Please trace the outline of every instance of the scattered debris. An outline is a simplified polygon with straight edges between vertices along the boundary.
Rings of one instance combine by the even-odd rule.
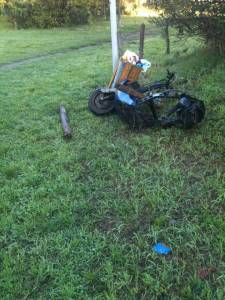
[[[129,50],[126,50],[122,57],[123,62],[127,62],[131,64],[135,65],[139,62],[140,58],[139,57],[136,53]]]
[[[167,255],[172,252],[172,249],[167,246],[166,245],[162,243],[157,243],[159,244],[156,244],[153,248],[154,251],[159,254],[166,255]]]
[[[60,116],[61,122],[64,132],[64,137],[67,138],[71,138],[72,136],[72,132],[69,126],[68,116],[67,115],[66,110],[64,106],[60,106]]]
[[[216,272],[216,268],[215,267],[211,267],[207,268],[205,267],[201,267],[203,268],[199,268],[197,271],[197,274],[199,278],[203,279],[207,279],[208,278],[210,274],[212,274]]]

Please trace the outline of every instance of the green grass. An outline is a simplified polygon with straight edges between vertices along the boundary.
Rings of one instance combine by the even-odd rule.
[[[19,60],[36,56],[69,49],[76,49],[83,46],[95,45],[100,42],[110,41],[110,25],[109,21],[94,22],[93,24],[69,28],[57,28],[45,30],[36,29],[28,30],[14,30],[5,20],[0,23],[0,36],[1,40],[0,47],[0,64],[2,64]],[[142,18],[131,18],[131,19],[124,17],[122,23],[122,32],[126,35],[127,32],[137,31],[140,25],[145,20]]]
[[[159,36],[147,40],[145,56],[153,62],[152,78],[162,77],[166,68],[176,71],[179,79],[186,78],[188,82],[180,87],[205,100],[208,112],[206,121],[197,128],[190,131],[171,129],[166,130],[150,129],[140,133],[132,132],[114,115],[98,118],[87,112],[87,96],[97,86],[106,86],[111,76],[111,50],[109,45],[86,49],[20,67],[14,70],[0,70],[1,91],[0,96],[1,121],[0,126],[0,211],[1,215],[0,224],[0,299],[191,299],[224,299],[225,285],[224,243],[225,239],[224,202],[225,179],[224,174],[224,118],[225,109],[224,104],[224,58],[209,54],[197,40],[190,39],[183,43],[173,43],[172,55],[165,57],[164,44]],[[58,111],[62,102],[69,112],[71,126],[73,130],[73,138],[69,143],[63,140]],[[24,58],[24,53],[16,51],[24,44],[20,34],[33,36],[33,30],[22,32],[12,31],[19,47],[11,49],[11,55],[3,62]],[[172,247],[173,253],[168,257],[161,257],[153,252],[152,247],[157,242],[164,242]],[[216,267],[216,272],[203,281],[197,275],[198,267]],[[65,46],[71,33],[81,42],[79,28],[72,31],[64,29]],[[42,40],[48,40],[50,31],[37,31]],[[44,53],[53,49],[41,45],[40,50]],[[137,50],[137,43],[131,43],[128,48]],[[36,42],[31,42],[31,49],[36,49]],[[3,30],[3,35],[7,37],[7,31]],[[102,36],[100,31],[95,40]],[[32,50],[26,55],[37,53]],[[210,121],[212,117],[219,120]]]

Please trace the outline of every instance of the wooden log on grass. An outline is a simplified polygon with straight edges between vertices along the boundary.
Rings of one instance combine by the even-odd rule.
[[[65,138],[71,138],[72,136],[72,132],[70,127],[69,126],[69,122],[65,107],[61,105],[60,108],[60,116],[62,127],[63,127],[64,135]]]

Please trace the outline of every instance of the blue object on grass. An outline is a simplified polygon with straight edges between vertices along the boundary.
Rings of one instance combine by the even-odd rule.
[[[168,255],[171,251],[172,253],[172,249],[168,247],[161,243],[157,243],[159,244],[156,244],[153,248],[154,251],[159,254]]]

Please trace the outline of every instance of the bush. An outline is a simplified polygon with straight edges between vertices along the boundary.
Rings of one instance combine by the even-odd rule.
[[[15,26],[19,28],[24,27],[28,27],[32,25],[33,6],[31,2],[27,1],[22,1],[24,2],[19,1],[15,1],[14,0],[10,1],[6,1],[8,2],[4,5],[4,12],[8,17],[10,22],[12,22]]]
[[[170,24],[178,29],[180,34],[188,33],[190,35],[198,35],[202,37],[210,48],[217,51],[221,53],[225,51],[225,41],[224,37],[225,33],[225,2],[217,0],[203,0],[199,1],[189,0],[191,1],[183,0],[148,0],[149,5],[154,5],[159,11],[161,17],[168,20]]]
[[[67,10],[66,23],[67,25],[80,24],[84,24],[88,23],[89,18],[90,14],[89,12],[89,8],[87,5],[87,1],[83,1],[79,0],[81,1],[68,1],[67,6]]]
[[[83,24],[88,22],[89,18],[89,8],[86,1],[82,0],[26,0],[22,1],[16,0],[6,0],[6,2],[4,5],[4,12],[8,17],[11,22],[18,28],[36,27],[41,28],[57,27],[61,26]]]
[[[4,0],[0,0],[0,17],[3,11]]]

